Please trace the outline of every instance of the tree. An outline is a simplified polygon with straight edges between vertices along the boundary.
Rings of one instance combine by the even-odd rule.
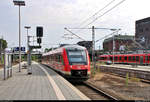
[[[4,63],[2,62],[2,58],[1,53],[5,50],[3,49],[7,48],[7,41],[2,39],[0,39],[0,55],[1,63]]]
[[[52,48],[45,48],[44,52],[48,52],[52,50]]]
[[[0,39],[1,50],[2,49],[3,51],[6,47],[7,49],[7,41],[2,39]]]

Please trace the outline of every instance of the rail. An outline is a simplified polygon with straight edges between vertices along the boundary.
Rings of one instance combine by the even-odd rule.
[[[85,85],[90,88],[101,94],[111,100],[121,100],[123,99],[119,97],[111,94],[108,92],[104,91],[104,89],[102,89],[98,88],[91,84],[87,82],[84,82],[84,86]]]

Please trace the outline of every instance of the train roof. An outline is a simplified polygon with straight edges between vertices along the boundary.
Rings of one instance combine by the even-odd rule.
[[[76,50],[74,49],[81,50],[85,50],[86,48],[82,46],[78,45],[67,45],[62,47],[66,48],[64,49],[71,50]]]
[[[67,45],[63,46],[54,50],[44,53],[42,56],[44,56],[52,54],[58,53],[63,51],[63,49],[70,50],[85,50],[87,48],[77,45]]]

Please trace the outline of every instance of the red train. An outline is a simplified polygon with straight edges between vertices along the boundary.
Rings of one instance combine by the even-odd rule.
[[[88,50],[87,52],[86,48],[76,45],[67,45],[62,47],[61,47],[57,49],[53,50],[42,55],[42,63],[47,65],[59,72],[67,78],[71,79],[82,80],[83,80],[83,81],[88,79],[90,74],[90,60],[88,54]]]
[[[129,64],[135,64],[146,65],[150,64],[150,54],[116,54],[115,56],[114,54],[114,58],[113,55],[100,55],[98,59],[99,60],[103,62],[105,62],[109,61],[113,62],[113,58],[114,60],[114,63]]]

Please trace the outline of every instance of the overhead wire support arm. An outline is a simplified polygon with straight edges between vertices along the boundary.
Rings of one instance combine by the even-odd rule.
[[[68,28],[63,28],[72,34],[85,41],[87,40],[85,40],[74,33],[67,29],[91,29],[93,28],[70,28],[66,29]],[[98,29],[107,30],[116,31],[117,30],[118,31],[122,29],[109,28],[98,28],[94,27],[94,29]],[[117,32],[114,32],[108,35],[106,35],[109,36],[113,34]],[[102,39],[100,39],[95,42],[98,42],[100,40]],[[106,36],[105,36],[105,37],[106,37]]]
[[[95,43],[96,43],[101,40],[108,37],[109,36],[114,34],[116,32],[114,32],[101,38],[95,41]]]
[[[95,41],[95,43],[96,43],[101,40],[108,37],[109,36],[110,36],[114,34],[120,30],[122,29],[110,29],[108,30],[114,31],[116,31],[103,37]]]
[[[86,40],[77,35],[66,28],[63,28],[66,30],[77,37],[83,40],[83,41],[87,41]]]

